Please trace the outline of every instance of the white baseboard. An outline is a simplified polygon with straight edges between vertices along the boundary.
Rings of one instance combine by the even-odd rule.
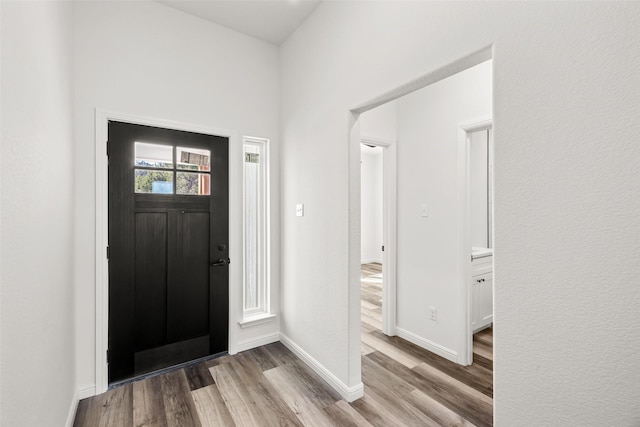
[[[65,425],[67,427],[73,427],[77,410],[78,404],[80,399],[79,396],[79,391],[77,388],[74,393],[70,407]]]
[[[360,398],[364,395],[364,387],[362,382],[353,387],[349,387],[341,381],[332,373],[288,337],[281,333],[280,336],[280,341],[299,358],[316,373],[335,390],[348,402],[352,402]]]
[[[414,334],[397,326],[396,329],[397,336],[406,340],[427,350],[455,363],[458,363],[458,357],[457,352],[434,342]]]
[[[78,393],[79,395],[78,397],[80,401],[81,400],[86,398],[91,397],[96,395],[96,389],[95,385],[91,385],[93,386],[89,386],[81,388],[80,388]]]
[[[261,346],[270,344],[276,342],[280,340],[280,336],[278,332],[274,333],[238,343],[235,347],[233,353],[229,352],[230,354],[234,354],[255,348]]]

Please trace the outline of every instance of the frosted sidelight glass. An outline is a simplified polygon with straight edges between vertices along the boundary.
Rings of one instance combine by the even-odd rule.
[[[243,146],[243,205],[244,215],[243,219],[244,285],[244,306],[243,315],[247,317],[269,312],[268,301],[268,258],[267,249],[268,245],[267,214],[268,201],[267,160],[266,140],[250,138],[245,138]]]
[[[257,309],[259,305],[258,299],[259,293],[258,284],[260,271],[258,259],[258,247],[259,243],[258,232],[259,208],[260,196],[258,191],[260,166],[259,160],[259,147],[255,146],[245,146],[244,183],[245,233],[245,310]]]

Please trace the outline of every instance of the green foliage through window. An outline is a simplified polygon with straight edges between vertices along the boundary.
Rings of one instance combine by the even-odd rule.
[[[136,169],[135,172],[135,193],[173,193],[173,172],[169,171],[155,171]]]
[[[178,172],[176,179],[176,194],[193,194],[195,195],[200,194],[199,189],[199,178],[198,174],[194,173],[190,173]]]

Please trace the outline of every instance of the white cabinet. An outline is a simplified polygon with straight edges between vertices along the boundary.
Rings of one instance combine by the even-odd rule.
[[[480,258],[472,260],[471,295],[471,317],[472,329],[474,332],[489,326],[493,321],[493,285],[492,256]]]

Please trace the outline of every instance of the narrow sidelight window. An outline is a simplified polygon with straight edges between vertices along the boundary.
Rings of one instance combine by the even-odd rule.
[[[244,219],[243,224],[244,230],[244,301],[243,318],[270,313],[269,298],[268,243],[269,239],[268,226],[268,211],[269,207],[268,186],[268,140],[264,139],[244,137],[243,142],[243,203]]]

